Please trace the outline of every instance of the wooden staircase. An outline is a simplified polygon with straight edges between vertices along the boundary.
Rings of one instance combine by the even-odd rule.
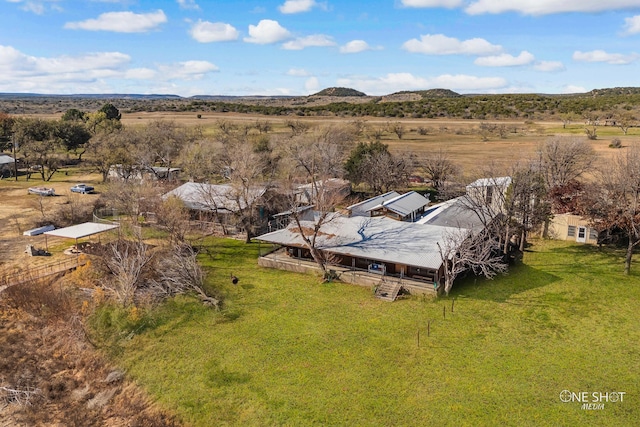
[[[396,299],[402,287],[401,283],[397,281],[390,281],[382,279],[376,290],[376,297],[383,300],[392,302]]]

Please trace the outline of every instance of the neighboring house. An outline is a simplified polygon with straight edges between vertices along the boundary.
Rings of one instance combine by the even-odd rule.
[[[262,186],[253,188],[249,191],[247,197],[241,196],[233,186],[226,184],[213,184],[188,182],[161,196],[165,200],[170,197],[176,197],[181,200],[188,209],[199,212],[216,212],[220,214],[232,214],[246,208],[247,206],[255,204],[266,192],[266,187]]]
[[[559,240],[574,241],[580,243],[598,244],[598,231],[590,226],[587,220],[578,215],[566,213],[564,214],[556,214],[550,222],[548,232],[549,237],[555,239]]]
[[[324,193],[329,195],[334,194],[339,196],[335,198],[343,198],[348,197],[351,193],[351,183],[347,180],[336,178],[330,178],[323,181],[316,181],[315,183],[311,183],[299,185],[294,189],[296,203],[299,205],[308,205],[313,204],[313,202],[316,198],[316,190],[324,189]]]
[[[507,191],[510,186],[512,181],[511,177],[505,176],[506,177],[488,178],[482,178],[477,180],[466,186],[466,193],[467,197],[474,201],[477,206],[485,205],[493,212],[498,212],[502,211]]]

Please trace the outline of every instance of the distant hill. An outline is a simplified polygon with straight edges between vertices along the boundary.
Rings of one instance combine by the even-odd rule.
[[[631,95],[636,95],[640,94],[640,87],[618,87],[614,88],[595,89],[587,93],[587,94],[595,97],[600,96],[608,96]]]
[[[132,94],[58,95],[25,94],[9,93],[0,94],[0,112],[16,115],[41,114],[62,114],[69,109],[74,108],[88,112],[96,111],[109,101],[125,114],[141,112],[224,113],[303,117],[311,116],[374,117],[425,119],[440,118],[454,118],[484,120],[556,120],[559,114],[572,113],[578,117],[591,112],[612,111],[623,108],[640,117],[640,87],[625,87],[596,89],[585,93],[563,94],[459,94],[449,89],[435,89],[399,92],[383,96],[368,96],[354,89],[338,87],[331,87],[309,96],[243,96],[203,95],[186,98],[174,95],[153,94],[149,95]]]
[[[312,95],[313,96],[336,96],[343,97],[364,96],[368,96],[364,93],[354,89],[341,87],[330,87],[323,90]]]
[[[455,98],[463,96],[453,91],[448,89],[437,88],[435,89],[422,90],[410,91],[403,91],[397,92],[391,95],[416,94],[421,95],[423,99],[436,98]]]

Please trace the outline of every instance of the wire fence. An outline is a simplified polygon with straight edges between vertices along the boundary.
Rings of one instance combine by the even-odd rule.
[[[77,256],[72,259],[60,260],[38,267],[30,268],[27,270],[23,270],[4,275],[0,281],[0,285],[7,286],[11,286],[38,280],[50,276],[72,270],[87,263],[86,257]]]

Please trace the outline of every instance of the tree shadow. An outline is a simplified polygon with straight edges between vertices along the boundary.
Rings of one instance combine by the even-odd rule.
[[[461,297],[498,302],[505,302],[510,299],[515,295],[534,289],[543,287],[562,279],[558,276],[532,267],[525,264],[519,264],[510,268],[508,274],[498,276],[491,280],[476,276],[469,275],[456,281],[450,294],[450,297]]]

